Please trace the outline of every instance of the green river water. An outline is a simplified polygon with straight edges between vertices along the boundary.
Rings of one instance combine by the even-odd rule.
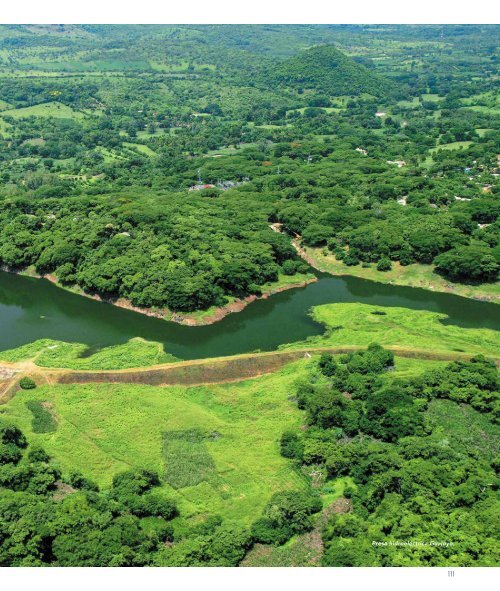
[[[444,293],[436,293],[420,289],[383,284],[348,276],[340,277],[318,274],[319,280],[305,287],[289,290],[250,304],[242,312],[231,314],[219,322],[208,326],[188,327],[150,317],[70,293],[53,285],[49,281],[0,272],[0,350],[12,348],[44,338],[87,344],[91,350],[125,342],[136,336],[164,343],[165,351],[183,359],[191,359],[229,355],[260,350],[265,351],[274,350],[281,344],[302,340],[311,335],[321,334],[324,329],[307,315],[311,307],[320,304],[342,302],[358,302],[384,306],[395,306],[439,312],[448,315],[446,322],[464,327],[500,329],[500,306]]]

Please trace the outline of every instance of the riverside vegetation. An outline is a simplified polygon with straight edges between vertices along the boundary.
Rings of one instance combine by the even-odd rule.
[[[31,28],[5,26],[0,31],[1,64],[0,261],[7,269],[44,274],[71,288],[163,315],[222,307],[233,299],[262,294],[264,285],[307,271],[285,233],[299,234],[304,245],[327,248],[349,273],[368,266],[381,276],[394,265],[431,265],[432,273],[445,277],[449,286],[469,284],[468,296],[496,298],[490,287],[498,275],[498,205],[497,192],[498,114],[493,46],[498,38],[498,27],[449,27],[443,44],[441,27],[379,29],[376,38],[365,27],[107,27]],[[271,231],[269,224],[279,222],[285,235]],[[127,49],[134,37],[134,59]],[[386,42],[381,56],[380,34]],[[410,56],[401,63],[401,52]]]
[[[327,271],[426,287],[494,301],[498,298],[499,243],[498,156],[498,26],[198,26],[0,25],[0,265],[3,270],[47,277],[66,289],[170,319],[204,321],[229,305],[312,279],[308,262]],[[108,348],[43,339],[0,353],[0,566],[493,566],[500,561],[498,537],[499,430],[498,333],[492,329],[448,324],[441,313],[347,302],[315,307],[311,316],[325,327],[324,334],[284,345],[275,353],[239,355],[240,364],[253,363],[253,378],[221,374],[217,384],[182,380],[192,363],[212,365],[221,360],[185,361],[177,385],[133,384],[134,367],[147,379],[149,366],[180,367],[178,356],[157,343],[138,338]],[[296,360],[261,371],[259,356],[288,354]],[[119,383],[97,381],[108,371],[132,377]],[[58,375],[85,374],[87,383],[61,383]],[[16,305],[7,292],[5,306]]]

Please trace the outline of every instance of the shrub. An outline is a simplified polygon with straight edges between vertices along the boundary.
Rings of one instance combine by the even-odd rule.
[[[100,490],[97,484],[83,476],[80,472],[74,471],[69,474],[68,483],[73,487],[77,489],[92,491],[97,492]]]
[[[5,464],[17,464],[22,457],[22,453],[19,447],[12,443],[4,444],[0,442],[0,465]]]
[[[153,516],[160,517],[166,520],[170,520],[177,515],[177,509],[174,503],[170,499],[155,492],[151,492],[139,498],[136,510],[133,512],[139,516]]]
[[[272,545],[280,545],[285,543],[292,535],[288,529],[283,527],[278,527],[271,519],[262,518],[253,523],[251,530],[252,538],[257,542]]]
[[[34,380],[28,377],[24,377],[20,380],[19,384],[22,389],[27,390],[33,389],[36,388],[36,384]]]
[[[321,371],[324,375],[328,377],[332,377],[336,373],[337,365],[334,358],[331,354],[327,353],[323,353],[321,356],[318,364]]]
[[[289,276],[294,275],[297,271],[297,262],[293,260],[289,259],[288,259],[283,262],[282,266],[282,270],[284,274]]]
[[[303,443],[300,440],[299,436],[292,431],[286,431],[281,435],[280,448],[280,452],[283,457],[300,460],[302,460],[304,449]]]
[[[377,264],[377,270],[380,271],[385,272],[391,270],[392,266],[391,261],[386,257],[382,257]]]
[[[30,462],[36,462],[47,463],[50,461],[50,457],[44,449],[40,447],[35,445],[31,445],[27,455]]]
[[[25,437],[18,427],[9,423],[1,418],[0,419],[0,443],[7,444],[12,444],[19,448],[27,448],[27,442]]]
[[[354,266],[359,264],[360,263],[360,259],[355,255],[349,253],[344,257],[343,261],[345,265],[350,266]]]
[[[157,474],[148,470],[132,470],[134,469],[120,473],[113,478],[112,489],[114,495],[120,497],[130,495],[139,495],[149,490],[154,486],[158,486],[160,482]]]

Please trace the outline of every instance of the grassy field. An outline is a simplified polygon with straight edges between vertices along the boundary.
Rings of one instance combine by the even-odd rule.
[[[429,150],[430,153],[434,153],[440,150],[455,150],[468,148],[473,142],[471,141],[457,141],[446,144],[443,144]]]
[[[34,360],[39,367],[61,367],[78,370],[99,370],[122,369],[154,365],[176,361],[175,357],[164,352],[162,344],[146,341],[140,338],[135,338],[124,344],[104,348],[91,354],[87,350],[87,346],[82,344],[68,343],[46,339],[39,340],[12,350],[0,352],[0,361],[15,362],[26,360]]]
[[[2,116],[9,116],[16,119],[25,118],[32,116],[37,117],[50,117],[70,119],[79,119],[83,118],[83,114],[61,103],[56,101],[52,102],[44,103],[28,107],[2,111]]]
[[[165,480],[164,489],[175,498],[180,508],[182,519],[195,520],[218,513],[223,517],[249,526],[275,491],[305,487],[307,479],[279,454],[279,437],[284,430],[301,426],[304,416],[292,400],[296,381],[306,376],[314,359],[304,359],[287,365],[275,373],[237,383],[194,387],[159,387],[135,385],[92,384],[84,385],[42,385],[34,390],[18,392],[0,411],[18,425],[32,442],[43,446],[63,471],[78,470],[107,488],[116,473],[132,467],[156,470]],[[444,363],[396,358],[396,369],[390,375],[409,376]],[[341,479],[325,484],[320,490],[326,507],[341,495],[345,482]]]
[[[444,99],[437,94],[430,93],[428,94],[424,94],[420,96],[422,96],[422,100],[426,102],[438,102]]]
[[[41,386],[31,391],[20,391],[3,409],[6,415],[17,423],[32,441],[43,445],[65,472],[75,468],[105,486],[110,484],[113,475],[132,466],[158,470],[171,484],[164,485],[175,497],[185,518],[219,513],[226,518],[250,524],[276,490],[304,487],[304,480],[279,453],[279,438],[283,430],[301,425],[301,412],[289,398],[295,381],[305,374],[307,361],[301,361],[283,368],[280,372],[241,383],[192,388],[102,384],[61,386]],[[34,416],[27,403],[38,413],[40,408],[49,409],[57,428],[48,432],[35,432],[33,425]]]
[[[399,346],[404,348],[425,350],[435,352],[464,352],[472,354],[479,353],[496,356],[500,348],[500,337],[496,331],[485,329],[472,329],[442,324],[439,320],[447,318],[443,314],[392,307],[385,308],[366,304],[352,304],[327,304],[313,308],[312,316],[317,321],[325,325],[326,331],[324,335],[311,337],[305,341],[282,346],[281,349],[300,349],[306,346],[315,347],[327,346],[356,345],[365,346],[373,342],[388,346]]]
[[[326,113],[337,113],[339,112],[343,109],[339,107],[313,107],[315,109],[322,109],[320,110]],[[287,111],[286,114],[287,116],[292,113],[298,113],[302,114],[308,109],[312,107],[301,107],[302,108],[292,109]]]
[[[151,157],[157,156],[156,152],[155,152],[150,148],[144,144],[124,142],[123,146],[127,147],[139,152],[144,155]]]
[[[396,262],[392,262],[392,270],[385,272],[377,271],[375,264],[367,268],[360,265],[346,266],[342,261],[338,261],[332,253],[322,248],[303,247],[314,266],[320,270],[335,275],[351,275],[384,283],[389,283],[414,287],[418,287],[435,291],[448,292],[467,297],[495,301],[500,300],[500,283],[484,283],[477,285],[468,285],[454,282],[434,273],[432,265],[414,264],[403,266]]]

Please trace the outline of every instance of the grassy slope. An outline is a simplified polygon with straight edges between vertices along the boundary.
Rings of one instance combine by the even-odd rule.
[[[414,264],[402,267],[399,263],[393,263],[391,270],[386,272],[376,271],[376,264],[364,269],[361,265],[351,266],[345,266],[342,261],[337,261],[334,255],[329,252],[325,256],[323,248],[315,248],[305,247],[304,249],[315,267],[322,271],[337,275],[351,275],[379,282],[423,288],[435,291],[449,292],[468,297],[495,301],[500,299],[500,283],[485,283],[477,285],[467,285],[453,282],[434,273],[432,265]]]
[[[275,491],[305,486],[304,480],[279,453],[279,437],[284,430],[297,427],[302,423],[303,414],[288,397],[293,393],[296,380],[305,376],[311,361],[302,360],[288,365],[278,372],[242,382],[204,387],[162,387],[100,384],[82,385],[44,385],[30,391],[21,391],[0,410],[25,432],[29,440],[43,446],[65,472],[79,470],[105,487],[109,484],[114,474],[131,467],[144,467],[163,473],[165,468],[162,446],[164,432],[196,430],[209,435],[204,444],[216,467],[201,483],[176,490],[166,484],[165,488],[175,497],[185,518],[215,514],[249,525]],[[25,403],[30,401],[43,402],[57,423],[56,431],[38,434],[33,431],[33,414]],[[411,375],[444,363],[396,358],[396,375]],[[342,493],[342,486],[332,488],[331,482],[324,495],[326,505]]]
[[[6,412],[26,433],[30,440],[42,444],[66,472],[76,468],[106,487],[114,474],[130,467],[147,467],[163,473],[162,439],[164,432],[195,429],[208,433],[217,432],[221,437],[207,439],[206,446],[215,463],[216,471],[204,482],[172,492],[179,502],[183,515],[206,514],[221,514],[227,518],[250,524],[274,491],[302,486],[302,480],[293,470],[289,462],[279,455],[278,438],[284,430],[301,424],[301,413],[288,398],[293,382],[305,372],[306,362],[297,362],[274,374],[240,383],[197,388],[139,386],[133,385],[42,386],[32,391],[21,391],[7,404]],[[57,432],[36,434],[32,430],[32,415],[25,403],[30,400],[49,402],[58,423]]]
[[[325,346],[360,345],[364,346],[374,342],[389,346],[399,346],[403,348],[437,351],[456,351],[497,356],[500,345],[500,337],[496,331],[485,329],[466,329],[452,325],[444,325],[439,320],[447,317],[442,314],[415,310],[348,303],[350,304],[327,304],[313,308],[313,316],[315,320],[324,324],[327,329],[324,335],[311,337],[305,341],[284,345],[281,349],[300,349],[306,346],[317,347]],[[373,314],[378,311],[384,311],[384,315]]]

